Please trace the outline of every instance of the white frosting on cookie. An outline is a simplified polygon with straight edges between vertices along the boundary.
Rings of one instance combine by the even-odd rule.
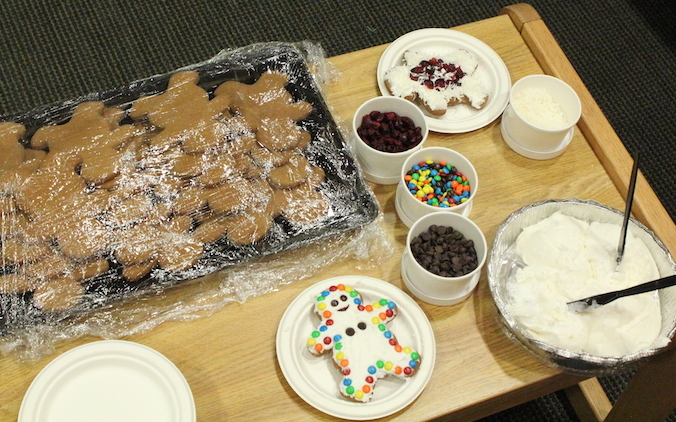
[[[339,284],[321,292],[314,305],[314,309],[322,322],[307,341],[307,348],[314,355],[320,355],[329,350],[333,350],[332,358],[335,364],[340,370],[343,376],[339,384],[341,394],[356,401],[367,402],[371,400],[377,380],[388,375],[407,377],[414,374],[420,363],[420,355],[411,348],[400,345],[394,335],[386,326],[396,315],[397,309],[395,303],[384,298],[372,304],[364,304],[358,292],[350,287]],[[331,377],[325,382],[334,382]]]
[[[403,59],[404,65],[392,67],[384,74],[386,84],[392,95],[412,100],[419,99],[431,113],[442,115],[449,106],[461,103],[466,103],[476,109],[483,108],[488,98],[488,93],[483,82],[475,73],[479,63],[477,57],[465,50],[460,49],[449,51],[405,51]],[[421,63],[431,61],[439,64],[428,65],[421,74]],[[432,86],[425,85],[436,83]]]

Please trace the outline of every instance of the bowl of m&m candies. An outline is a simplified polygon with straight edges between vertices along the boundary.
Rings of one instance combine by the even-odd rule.
[[[472,201],[478,190],[478,178],[475,168],[468,159],[456,151],[442,147],[430,147],[418,150],[406,159],[400,171],[400,178],[397,188],[395,200],[396,211],[400,219],[410,228],[415,221],[426,215],[435,212],[449,212],[458,213],[467,217],[471,211]]]

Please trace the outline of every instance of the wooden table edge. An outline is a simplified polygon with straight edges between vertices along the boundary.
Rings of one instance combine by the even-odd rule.
[[[620,193],[626,195],[633,160],[622,142],[535,8],[525,2],[503,7],[499,14],[509,16],[545,73],[562,79],[577,92],[582,104],[582,114],[578,126]],[[570,401],[582,421],[613,421],[626,420],[663,421],[676,406],[676,387],[655,395],[655,380],[676,371],[676,352],[670,350],[641,366],[613,407],[596,377],[565,389]],[[633,211],[634,216],[656,234],[673,255],[676,250],[676,225],[644,177],[639,175]]]

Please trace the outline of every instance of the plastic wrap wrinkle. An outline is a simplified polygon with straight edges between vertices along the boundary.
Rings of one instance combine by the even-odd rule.
[[[114,338],[144,331],[168,320],[188,320],[210,314],[226,304],[273,291],[281,285],[308,277],[341,260],[355,259],[367,266],[377,263],[392,252],[374,194],[370,190],[322,95],[323,85],[336,78],[319,45],[305,42],[299,44],[267,43],[223,51],[210,60],[135,82],[114,90],[92,94],[0,119],[0,146],[6,158],[0,162],[0,193],[3,265],[0,280],[0,350],[31,360],[51,351],[54,341],[86,335]]]

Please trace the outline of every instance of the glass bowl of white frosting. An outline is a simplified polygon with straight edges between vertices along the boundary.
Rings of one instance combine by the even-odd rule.
[[[627,368],[665,348],[676,330],[676,287],[619,299],[604,306],[584,312],[572,312],[566,303],[593,295],[621,289],[676,273],[676,265],[668,250],[652,232],[634,218],[630,219],[624,256],[618,265],[616,258],[623,213],[595,201],[573,198],[565,200],[548,200],[526,206],[512,213],[498,228],[487,264],[489,286],[496,305],[498,318],[507,336],[550,366],[578,375],[593,376],[608,374]]]

